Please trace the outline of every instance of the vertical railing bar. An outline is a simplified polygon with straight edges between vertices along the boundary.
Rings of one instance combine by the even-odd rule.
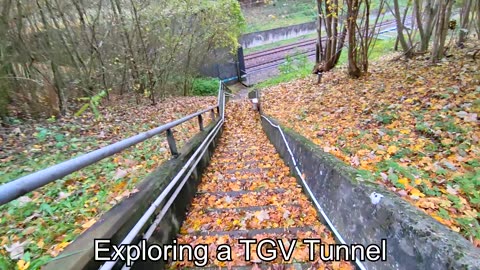
[[[215,112],[213,108],[210,112],[212,121],[215,121]]]
[[[198,114],[198,119],[199,127],[200,131],[203,131],[204,129],[203,122],[203,118],[201,114],[199,116]]]
[[[173,133],[171,129],[167,129],[166,131],[168,146],[169,144],[170,151],[173,157],[175,158],[179,155],[176,144],[175,139],[173,135]]]

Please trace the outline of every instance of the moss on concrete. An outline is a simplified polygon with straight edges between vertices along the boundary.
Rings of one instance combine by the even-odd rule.
[[[333,156],[325,152],[312,142],[294,131],[280,125],[295,157],[300,171],[305,175],[306,183],[319,203],[334,226],[340,233],[347,243],[360,243],[364,245],[379,243],[382,238],[387,238],[388,255],[388,262],[363,262],[368,269],[480,269],[480,250],[476,248],[459,234],[449,229],[382,186],[372,182],[357,180],[359,171]],[[269,138],[287,164],[294,170],[289,153],[278,130],[262,118],[262,125]],[[375,205],[371,202],[369,196],[374,192],[384,195],[379,204]],[[269,117],[270,121],[278,125],[278,121]],[[303,185],[303,181],[298,180]]]

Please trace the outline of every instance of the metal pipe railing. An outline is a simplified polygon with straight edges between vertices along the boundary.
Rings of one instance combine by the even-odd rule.
[[[214,120],[215,109],[219,107],[219,103],[217,105],[184,117],[153,129],[139,134],[80,156],[36,172],[7,183],[0,186],[0,205],[5,204],[25,194],[61,178],[90,165],[124,150],[129,147],[144,141],[154,136],[167,131],[167,139],[171,152],[174,157],[178,155],[175,143],[171,129],[176,126],[196,117],[201,117],[202,114],[209,112],[212,116],[212,120]],[[199,123],[201,131],[204,125]],[[219,113],[221,118],[223,115]]]
[[[218,97],[219,121],[209,133],[205,139],[183,166],[180,171],[176,174],[172,180],[155,200],[144,213],[142,216],[123,239],[120,244],[121,245],[131,244],[142,231],[146,224],[151,221],[151,219],[155,212],[162,202],[168,198],[168,200],[157,215],[152,223],[144,234],[142,238],[148,240],[164,216],[190,176],[205,153],[211,143],[215,138],[217,134],[222,127],[225,120],[224,114],[225,108],[225,94],[226,86],[220,81]],[[115,267],[119,259],[115,260],[107,261],[98,269],[102,270],[109,270]],[[167,195],[175,188],[173,194],[169,196]],[[131,268],[124,265],[123,269],[129,269]],[[181,178],[183,180],[177,185]]]

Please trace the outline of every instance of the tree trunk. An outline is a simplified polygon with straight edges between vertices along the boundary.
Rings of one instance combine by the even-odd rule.
[[[453,4],[454,0],[439,0],[440,2],[439,12],[437,17],[432,49],[431,58],[432,63],[438,62],[444,55],[445,43],[448,32],[448,27],[451,11]]]
[[[457,44],[457,46],[462,48],[464,45],[465,40],[468,35],[469,31],[469,18],[473,1],[471,0],[464,0],[464,4],[461,11],[460,24],[460,29]]]
[[[318,74],[328,71],[334,68],[338,62],[345,42],[346,31],[347,31],[346,25],[343,25],[343,29],[339,35],[339,33],[342,26],[338,18],[341,17],[340,10],[338,6],[338,0],[327,1],[317,0],[318,18],[318,27],[317,31],[318,35],[317,40],[317,45],[316,64],[313,73]],[[322,26],[324,27],[326,34],[326,38],[324,42],[322,42]],[[318,77],[318,81],[322,80],[320,74]]]
[[[59,108],[61,115],[65,115],[67,110],[66,105],[66,100],[64,91],[63,80],[60,72],[57,65],[56,65],[54,61],[51,61],[51,66],[53,73],[54,85],[57,92],[58,100],[59,104]]]
[[[480,1],[476,1],[476,12],[475,10],[476,18],[476,27],[477,37],[479,41],[480,39]]]
[[[434,0],[425,0],[425,7],[426,8],[422,9],[422,2],[419,0],[414,1],[415,14],[417,25],[420,35],[421,42],[420,47],[420,51],[427,51],[433,31],[435,25],[434,23],[436,15],[438,10],[439,4],[434,2]]]
[[[358,58],[358,50],[356,40],[356,26],[359,9],[359,0],[347,0],[347,15],[348,43],[348,73],[352,78],[357,78],[361,76],[361,71],[359,67],[357,62]]]

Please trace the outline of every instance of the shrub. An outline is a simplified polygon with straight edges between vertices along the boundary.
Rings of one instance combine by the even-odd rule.
[[[191,94],[193,95],[200,96],[212,96],[217,95],[218,91],[219,84],[219,80],[215,78],[198,78],[193,81],[193,82]]]

